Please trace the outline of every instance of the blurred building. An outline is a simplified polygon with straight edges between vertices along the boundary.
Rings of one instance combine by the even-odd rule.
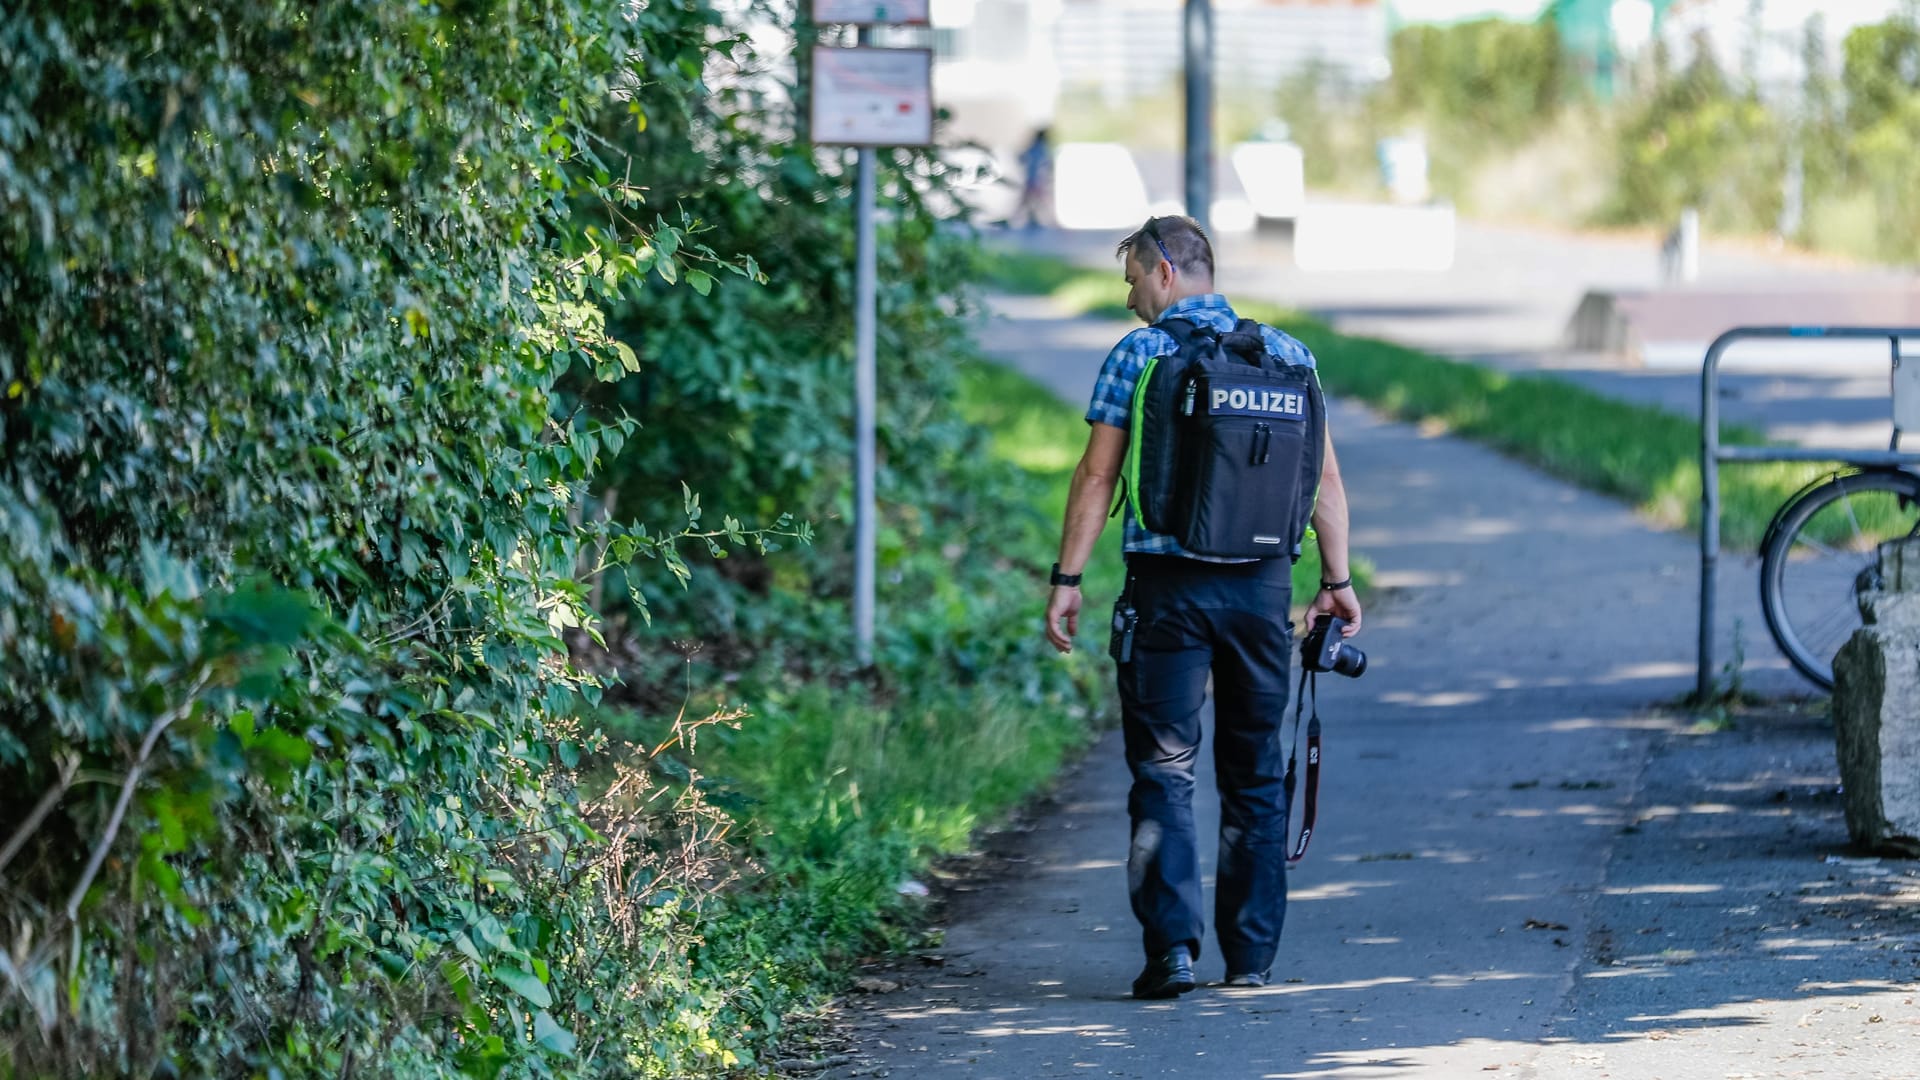
[[[1517,21],[1531,21],[1541,16],[1551,4],[1551,0],[1386,0],[1394,27],[1411,24],[1448,24],[1486,18],[1499,18]]]
[[[935,58],[933,95],[938,106],[953,117],[943,130],[947,141],[975,142],[1002,152],[1004,161],[1037,128],[1050,124],[1057,108],[1061,82],[1052,41],[1062,0],[932,0],[930,11]]]
[[[1216,84],[1221,88],[1267,92],[1311,64],[1346,82],[1375,82],[1387,74],[1387,10],[1379,0],[1214,0]],[[1143,94],[1162,93],[1179,82],[1183,60],[1183,0],[1064,0],[1053,38],[1064,83],[1098,88],[1102,98],[1112,105]]]
[[[1111,107],[1177,87],[1183,64],[1182,0],[933,0],[936,100],[951,113],[950,136],[1000,149],[1021,145],[1034,128],[1050,123],[1063,90],[1092,91]],[[1330,76],[1358,82],[1375,81],[1387,75],[1388,11],[1381,0],[1214,0],[1216,84],[1223,90],[1269,91],[1309,64],[1319,64]]]

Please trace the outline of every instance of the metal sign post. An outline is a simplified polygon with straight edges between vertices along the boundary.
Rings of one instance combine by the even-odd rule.
[[[877,373],[876,346],[877,269],[875,152],[870,146],[857,150],[856,183],[855,367],[855,562],[853,608],[856,662],[863,668],[871,664],[875,626],[876,569]],[[863,46],[871,43],[871,28],[860,27],[857,40]]]
[[[852,605],[856,662],[863,667],[872,664],[876,597],[877,313],[876,147],[932,144],[931,53],[926,49],[871,49],[871,22],[926,22],[926,4],[815,0],[816,19],[860,22],[855,49],[815,47],[812,68],[812,129],[816,143],[857,147],[854,200],[856,225],[855,305],[855,411],[854,574]]]

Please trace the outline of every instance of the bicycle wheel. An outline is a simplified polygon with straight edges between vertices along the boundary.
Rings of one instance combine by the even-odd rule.
[[[1878,543],[1920,533],[1920,477],[1897,470],[1875,470],[1839,475],[1804,492],[1780,513],[1764,544],[1761,577],[1762,609],[1770,632],[1783,653],[1803,675],[1827,690],[1833,686],[1832,658],[1862,623],[1857,604],[1857,594],[1878,584]]]

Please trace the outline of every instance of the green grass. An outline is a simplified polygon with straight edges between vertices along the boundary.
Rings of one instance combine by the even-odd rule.
[[[984,256],[986,278],[991,286],[1001,291],[1026,295],[1048,295],[1070,314],[1131,320],[1135,317],[1125,306],[1126,285],[1118,259],[1113,261],[1110,269],[1091,269],[1078,266],[1059,258],[1012,252],[989,250]]]
[[[895,893],[896,885],[922,873],[929,857],[968,850],[973,835],[1046,785],[1068,758],[1088,743],[1096,710],[1091,704],[1043,700],[1022,684],[974,683],[946,673],[927,673],[927,682],[897,695],[869,695],[815,681],[784,689],[756,688],[756,707],[779,723],[748,723],[713,757],[709,767],[761,800],[752,812],[760,830],[759,853],[776,886],[771,898],[793,914],[829,957],[897,943],[914,927],[911,910]]]
[[[1340,334],[1318,319],[1271,304],[1239,302],[1240,313],[1286,330],[1314,350],[1323,383],[1330,393],[1355,397],[1396,418],[1434,423],[1591,490],[1624,499],[1659,525],[1697,529],[1700,514],[1699,427],[1697,421],[1659,409],[1614,400],[1552,376],[1515,375],[1377,340]],[[1722,534],[1728,547],[1756,546],[1777,509],[1810,480],[1831,470],[1816,464],[1770,463],[1726,466],[1722,472]],[[1002,254],[995,256],[993,284],[1004,290],[1052,295],[1069,315],[1103,315],[1109,299],[1123,290],[1113,272],[1081,268],[1044,256]],[[1724,442],[1757,445],[1765,440],[1754,430],[1732,425],[1722,430]],[[1895,521],[1877,523],[1890,534]]]
[[[751,705],[737,729],[707,727],[690,761],[667,768],[730,810],[745,841],[725,867],[739,879],[716,898],[683,908],[662,907],[646,926],[663,944],[649,968],[633,973],[643,986],[679,986],[679,1004],[656,1038],[646,1077],[736,1077],[792,1052],[779,1048],[805,1026],[795,1022],[844,989],[865,961],[920,944],[929,901],[901,895],[900,885],[926,876],[930,859],[970,850],[976,833],[1043,788],[1098,727],[1098,693],[1087,680],[1040,673],[1037,665],[1051,661],[1035,653],[1027,680],[981,678],[946,669],[919,672],[910,685],[883,687],[764,669],[746,672],[726,698]],[[663,814],[656,823],[661,835],[634,838],[672,853],[694,821]],[[659,724],[634,717],[608,723],[628,740],[657,740]],[[1090,669],[1091,658],[1075,657],[1066,665]],[[700,852],[722,870],[711,845]]]

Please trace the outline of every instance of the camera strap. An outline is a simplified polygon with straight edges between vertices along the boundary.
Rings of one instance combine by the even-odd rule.
[[[1290,869],[1303,859],[1315,827],[1321,756],[1321,723],[1317,710],[1317,674],[1306,667],[1303,662],[1299,687],[1295,695],[1294,737],[1283,782],[1283,788],[1286,804],[1290,811],[1296,786],[1296,767],[1301,725],[1301,715],[1310,694],[1313,700],[1311,715],[1307,727],[1307,761],[1302,824],[1292,852],[1286,860]]]

